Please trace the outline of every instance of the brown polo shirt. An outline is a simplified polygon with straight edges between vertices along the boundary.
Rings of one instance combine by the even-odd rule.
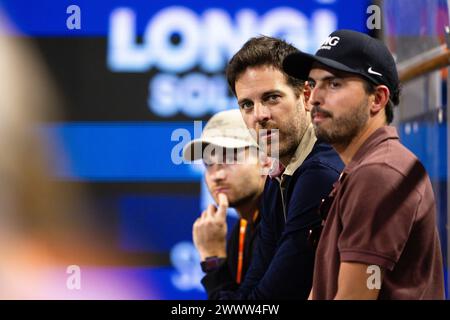
[[[401,145],[395,127],[384,126],[375,131],[357,152],[351,162],[347,165],[332,192],[328,214],[317,250],[313,282],[313,299],[333,299],[336,295],[340,262],[354,262],[379,266],[384,270],[379,299],[444,299],[444,286],[442,257],[436,224],[436,209],[432,187],[426,171],[415,155]],[[368,271],[368,279],[374,272]]]

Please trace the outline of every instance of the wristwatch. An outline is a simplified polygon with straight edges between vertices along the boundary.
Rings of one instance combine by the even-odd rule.
[[[210,256],[212,257],[208,257],[203,261],[201,263],[201,267],[202,271],[206,273],[211,271],[219,267],[225,260],[225,258],[221,258],[216,256]]]

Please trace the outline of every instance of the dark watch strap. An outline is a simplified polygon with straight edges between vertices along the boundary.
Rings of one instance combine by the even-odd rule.
[[[201,263],[201,268],[204,273],[209,272],[219,267],[225,260],[225,258],[221,258],[216,256],[211,256],[213,257],[208,257],[203,261]]]

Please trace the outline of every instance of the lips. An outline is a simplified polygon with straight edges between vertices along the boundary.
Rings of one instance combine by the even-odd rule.
[[[218,195],[220,193],[225,193],[230,189],[226,187],[220,187],[215,189],[214,190],[214,194]]]
[[[313,122],[317,124],[318,123],[322,122],[328,118],[330,118],[331,117],[327,114],[323,112],[316,112],[312,114],[312,118]]]

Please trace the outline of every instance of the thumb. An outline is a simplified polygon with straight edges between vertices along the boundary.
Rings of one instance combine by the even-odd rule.
[[[226,195],[222,193],[221,192],[218,196],[219,203],[218,204],[219,206],[217,212],[217,216],[223,219],[224,220],[226,219],[226,215],[229,204],[228,205],[228,200]]]

